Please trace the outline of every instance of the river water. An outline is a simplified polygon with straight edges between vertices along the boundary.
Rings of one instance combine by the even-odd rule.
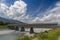
[[[18,36],[18,32],[14,31],[11,30],[12,32],[7,33],[9,32],[5,33],[6,31],[4,30],[5,32],[3,33],[3,31],[2,31],[2,34],[0,34],[0,40],[16,40]],[[9,31],[9,30],[8,30]],[[4,33],[5,33],[5,34]]]
[[[14,31],[10,33],[10,31],[8,30],[7,33],[4,34],[3,30],[2,33],[0,32],[0,40],[16,40],[19,35],[18,34],[20,34],[19,32],[20,32],[20,31],[17,32],[17,31]],[[50,30],[51,28],[34,28],[34,32],[42,32],[46,30]],[[26,28],[25,31],[28,31],[29,32],[30,31],[30,28]],[[1,30],[0,31],[1,31]],[[5,30],[4,30],[5,31]],[[11,31],[12,31],[12,30]],[[9,32],[9,33],[8,32]],[[1,35],[2,34],[2,35]]]
[[[53,28],[33,28],[34,32],[38,33],[43,32],[47,30],[51,30]],[[24,30],[29,32],[30,30],[30,28],[24,28],[26,29]]]

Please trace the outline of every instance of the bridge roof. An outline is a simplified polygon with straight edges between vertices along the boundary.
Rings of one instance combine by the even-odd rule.
[[[26,27],[33,27],[31,26],[36,27],[41,27],[42,25],[42,27],[46,26],[44,27],[51,26],[56,26],[58,24],[56,23],[42,23],[40,24],[8,24],[8,26],[15,26]]]

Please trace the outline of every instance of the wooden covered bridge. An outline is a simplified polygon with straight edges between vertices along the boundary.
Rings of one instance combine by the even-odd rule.
[[[25,28],[30,28],[30,33],[34,33],[33,27],[34,28],[56,28],[57,24],[58,23],[43,23],[39,24],[8,24],[8,28],[13,30],[17,30],[18,32],[19,28],[21,28],[21,32],[24,32],[25,30]]]

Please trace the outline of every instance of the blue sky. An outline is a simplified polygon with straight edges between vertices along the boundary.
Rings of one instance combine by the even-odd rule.
[[[55,9],[56,5],[59,2],[60,5],[60,0],[20,0],[23,1],[27,5],[26,8],[25,8],[26,10],[25,11],[26,11],[26,13],[24,12],[25,13],[25,16],[29,16],[27,17],[28,19],[25,18],[25,19],[23,19],[24,22],[26,22],[26,20],[28,20],[31,19],[32,20],[34,19],[34,20],[38,20],[39,19],[39,20],[41,19],[44,18],[44,14],[46,17],[50,15],[46,15],[50,13],[46,13],[48,11],[48,12],[52,10]],[[19,0],[1,0],[1,2],[0,3],[2,3],[5,4],[6,6],[11,7],[11,5],[14,5],[15,2],[17,1],[19,1]],[[60,19],[60,16],[59,19]],[[1,14],[1,15],[3,15]],[[51,13],[50,14],[51,14]],[[15,15],[15,14],[14,14]],[[4,17],[4,16],[3,16]],[[40,19],[39,18],[40,18]],[[21,20],[21,19],[20,19]],[[51,20],[51,19],[50,19]],[[48,21],[49,21],[49,20]],[[29,22],[29,21],[28,22]]]
[[[32,15],[34,17],[35,17],[39,14],[43,14],[41,15],[45,14],[42,12],[44,12],[51,7],[51,9],[56,5],[54,4],[60,0],[23,0],[26,4],[27,2],[27,14]],[[18,1],[16,0],[6,0],[5,3],[9,6],[12,4],[13,5],[15,1]]]
[[[49,9],[49,7],[53,8],[55,4],[58,0],[22,0],[25,1],[27,4],[27,10],[28,8],[27,13],[28,13],[32,15],[33,16],[38,16],[36,15],[40,13],[41,15],[41,12],[44,12],[48,9]],[[37,11],[37,12],[36,13],[36,11]],[[44,14],[45,13],[43,13],[43,14]]]

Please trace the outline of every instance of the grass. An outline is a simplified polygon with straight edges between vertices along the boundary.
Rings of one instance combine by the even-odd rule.
[[[32,39],[28,36],[25,36],[21,38],[16,39],[19,40],[30,40]]]
[[[8,27],[6,25],[2,25],[1,24],[0,29],[4,29]]]
[[[60,28],[57,28],[55,29],[43,32],[36,34],[35,33],[33,37],[28,37],[28,36],[21,38],[17,39],[20,40],[31,40],[35,38],[37,38],[39,40],[57,40],[60,35]]]
[[[57,40],[60,35],[60,28],[57,28],[50,31],[49,31],[45,32],[47,31],[43,32],[39,33],[40,34],[35,34],[36,37],[40,40]]]

